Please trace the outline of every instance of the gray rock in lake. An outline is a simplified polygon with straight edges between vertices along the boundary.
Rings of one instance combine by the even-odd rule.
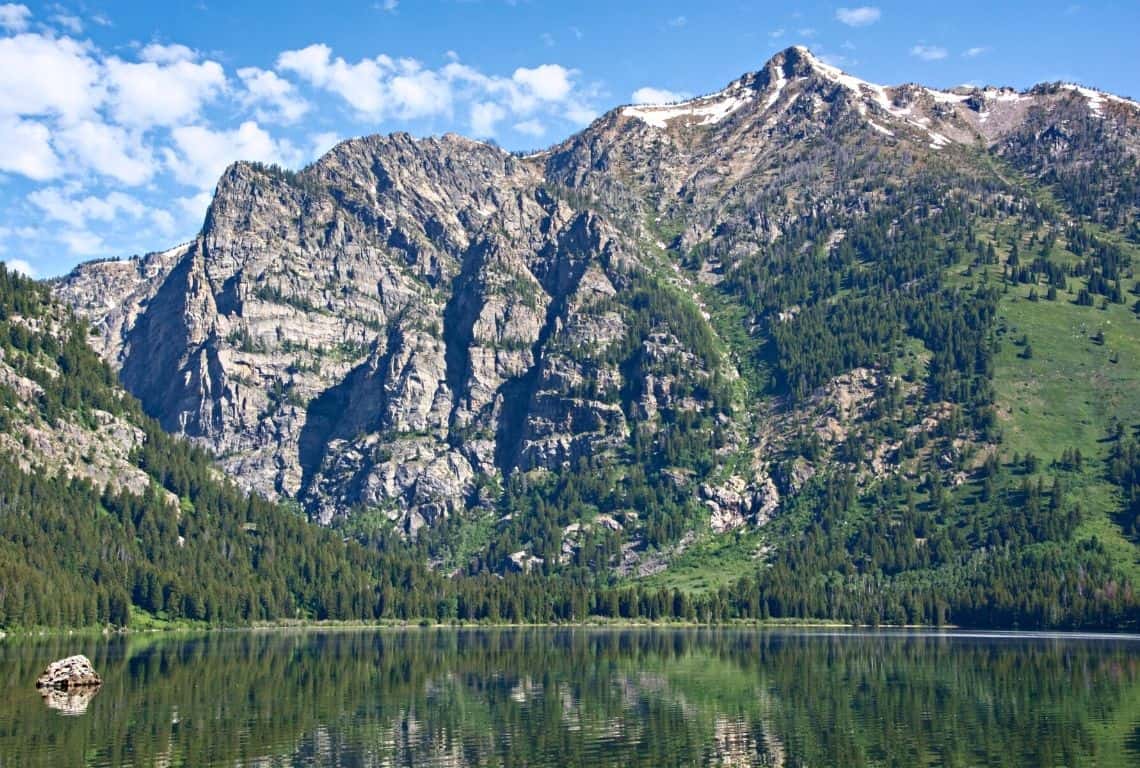
[[[94,669],[89,659],[83,655],[77,655],[51,662],[35,683],[38,689],[59,690],[65,690],[96,687],[102,685],[102,679]]]

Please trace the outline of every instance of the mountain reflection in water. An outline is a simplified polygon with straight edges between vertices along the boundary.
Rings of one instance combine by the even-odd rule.
[[[736,630],[414,630],[400,631],[266,631],[180,636],[0,642],[0,766],[119,765],[418,766],[658,766],[1077,765],[1120,766],[1140,764],[1140,642],[1124,639]],[[90,657],[106,681],[96,696],[41,700],[31,683],[50,659],[81,651]]]

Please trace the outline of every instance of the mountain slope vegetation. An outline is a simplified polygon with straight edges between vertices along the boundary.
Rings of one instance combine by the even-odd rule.
[[[300,173],[240,162],[226,171],[197,240],[141,259],[83,265],[53,288],[57,297],[92,324],[91,344],[158,425],[213,453],[217,468],[245,490],[294,508],[356,542],[345,549],[362,569],[353,586],[374,617],[385,589],[421,595],[396,613],[450,618],[815,617],[865,622],[1041,626],[1135,626],[1136,610],[1140,345],[1137,205],[1140,104],[1067,83],[1028,90],[886,87],[861,81],[793,47],[716,93],[677,105],[619,107],[549,151],[521,156],[453,135],[418,141],[402,134],[349,140]],[[393,560],[415,570],[412,579],[374,579]],[[274,603],[318,615],[313,596]],[[135,478],[132,494],[145,494],[150,480]],[[185,487],[159,480],[181,502]]]

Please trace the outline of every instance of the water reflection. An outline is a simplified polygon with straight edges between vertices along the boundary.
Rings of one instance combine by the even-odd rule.
[[[66,716],[75,716],[84,714],[93,699],[102,686],[96,685],[62,690],[53,688],[43,688],[39,691],[45,705],[50,709],[55,710]]]
[[[1140,647],[1125,641],[711,631],[412,630],[406,631],[309,633],[266,632],[220,633],[191,638],[147,637],[0,643],[0,765],[58,765],[609,766],[728,765],[738,766],[991,765],[1140,765]],[[30,683],[49,659],[80,652],[89,656],[106,681],[97,697],[58,701],[59,711],[45,708]]]

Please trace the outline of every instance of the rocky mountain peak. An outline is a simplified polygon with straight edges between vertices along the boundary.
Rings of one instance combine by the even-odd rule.
[[[191,244],[130,262],[83,265],[58,285],[59,295],[96,324],[99,349],[163,427],[207,445],[234,478],[267,496],[297,499],[322,521],[362,511],[389,519],[407,533],[471,508],[489,509],[512,476],[562,472],[591,461],[643,472],[648,448],[716,438],[717,451],[699,467],[658,467],[656,492],[701,496],[717,508],[718,526],[766,517],[801,483],[783,482],[774,461],[792,430],[773,434],[774,416],[742,405],[740,380],[759,377],[753,360],[721,338],[706,297],[792,235],[803,253],[825,258],[852,228],[903,188],[928,188],[923,174],[935,167],[947,184],[989,190],[979,152],[997,152],[1036,174],[1052,173],[1082,146],[1108,146],[1096,132],[1108,124],[1125,157],[1138,143],[1130,102],[1066,85],[1023,92],[997,88],[938,90],[919,85],[884,86],[859,79],[796,46],[713,93],[675,104],[619,106],[550,151],[523,158],[454,134],[418,140],[405,133],[346,140],[301,172],[238,162],[224,172],[200,235]],[[800,303],[740,311],[731,332],[748,339],[796,318]],[[1060,132],[1045,156],[1030,139],[1053,128]],[[768,277],[752,276],[751,297],[769,290]],[[853,380],[879,382],[880,373],[864,371]]]

